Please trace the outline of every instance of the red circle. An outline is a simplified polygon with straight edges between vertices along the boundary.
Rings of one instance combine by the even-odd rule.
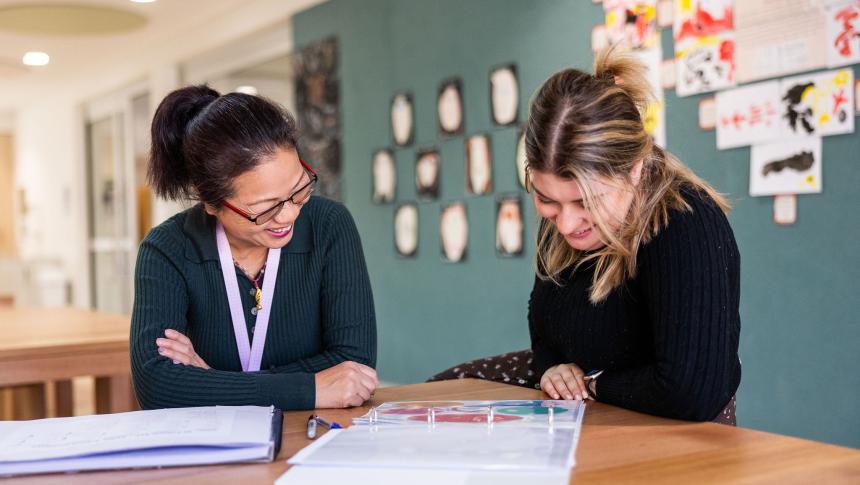
[[[464,423],[488,423],[488,414],[442,414],[435,417],[435,422]],[[499,422],[521,420],[522,416],[502,415],[498,414],[494,416],[493,422]],[[426,421],[426,413],[425,416],[412,416],[407,419],[414,421]]]

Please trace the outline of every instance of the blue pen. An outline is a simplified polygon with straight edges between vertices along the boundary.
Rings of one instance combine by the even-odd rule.
[[[307,435],[308,439],[313,439],[316,437],[318,424],[329,429],[342,429],[342,426],[335,422],[334,421],[330,422],[316,415],[312,415],[308,418],[307,427]]]

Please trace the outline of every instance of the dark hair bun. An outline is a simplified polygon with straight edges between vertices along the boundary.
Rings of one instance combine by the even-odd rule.
[[[205,85],[182,88],[172,92],[161,102],[154,116],[151,129],[152,146],[148,171],[148,180],[158,195],[168,199],[176,200],[193,196],[193,188],[187,160],[183,149],[185,140],[191,126],[204,110],[220,97],[219,93]]]

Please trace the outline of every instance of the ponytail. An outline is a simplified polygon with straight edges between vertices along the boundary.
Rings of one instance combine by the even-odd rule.
[[[646,66],[630,53],[619,51],[617,46],[600,51],[596,56],[594,66],[594,76],[616,86],[630,97],[641,113],[644,113],[647,104],[655,98],[653,91],[648,79]]]
[[[218,92],[205,85],[187,87],[171,92],[160,104],[154,116],[151,129],[152,144],[147,177],[149,183],[154,189],[157,195],[167,199],[176,200],[193,197],[195,193],[184,147],[186,136],[193,128],[196,119],[220,96]]]

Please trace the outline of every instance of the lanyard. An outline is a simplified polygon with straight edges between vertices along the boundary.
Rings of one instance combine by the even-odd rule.
[[[243,371],[250,372],[259,371],[262,357],[272,304],[273,295],[281,251],[277,249],[269,249],[266,264],[267,272],[269,276],[264,279],[262,297],[262,307],[257,316],[256,325],[252,344],[249,343],[247,328],[241,301],[240,293],[232,256],[228,241],[222,224],[217,221],[216,230],[216,238],[220,261],[229,304],[237,347]]]

